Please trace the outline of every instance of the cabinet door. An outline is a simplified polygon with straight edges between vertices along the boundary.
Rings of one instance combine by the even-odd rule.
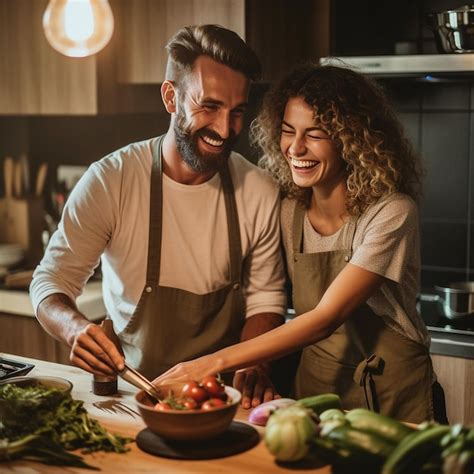
[[[458,423],[462,423],[471,425],[474,424],[474,396],[473,392],[474,382],[474,359],[468,359],[438,355],[432,355],[433,366],[438,378],[438,380],[443,387],[445,393],[446,401],[447,414],[450,424]]]
[[[47,5],[47,0],[0,0],[0,114],[75,114],[84,115],[97,113],[96,58],[68,58],[55,51],[47,42],[42,27],[42,17]]]
[[[245,39],[245,0],[122,0],[116,4],[121,9],[120,16],[122,20],[120,30],[120,37],[122,57],[119,66],[119,81],[125,83],[162,83],[164,78],[167,56],[165,48],[167,42],[174,33],[185,26],[196,24],[211,23],[218,24],[234,31]]]

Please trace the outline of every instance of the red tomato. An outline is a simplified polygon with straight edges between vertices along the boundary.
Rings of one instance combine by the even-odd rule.
[[[155,404],[154,409],[158,411],[167,411],[172,409],[171,405],[165,402],[157,402],[159,403]]]
[[[198,403],[192,398],[187,398],[189,399],[184,399],[179,402],[184,406],[184,408],[187,410],[193,410],[197,408],[198,408]]]
[[[226,405],[226,404],[222,399],[218,398],[211,398],[203,403],[201,407],[202,410],[207,411]]]
[[[185,398],[191,398],[199,404],[208,399],[209,397],[208,393],[195,381],[191,381],[184,385],[181,395]]]
[[[202,381],[202,385],[211,397],[216,398],[222,398],[225,393],[225,387],[223,382],[214,376],[206,376]]]

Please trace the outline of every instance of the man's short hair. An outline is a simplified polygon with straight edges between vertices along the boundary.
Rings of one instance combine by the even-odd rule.
[[[166,71],[166,79],[174,81],[179,84],[185,74],[192,70],[194,63],[199,56],[204,55],[235,70],[242,72],[250,80],[257,80],[261,72],[261,65],[254,51],[234,32],[217,25],[195,25],[185,27],[180,30],[171,38],[166,47],[169,54]]]

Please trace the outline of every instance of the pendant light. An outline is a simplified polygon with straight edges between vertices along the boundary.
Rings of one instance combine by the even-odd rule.
[[[110,41],[114,27],[114,21],[111,8],[107,0],[50,0],[43,16],[43,26],[47,40],[54,49],[67,56],[74,57],[83,57],[93,55],[102,49]]]

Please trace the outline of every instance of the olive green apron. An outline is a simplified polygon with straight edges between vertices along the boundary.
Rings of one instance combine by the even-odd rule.
[[[123,331],[118,334],[127,361],[146,376],[153,379],[179,362],[195,358],[238,342],[244,321],[245,307],[241,284],[242,255],[239,224],[232,180],[227,164],[220,172],[220,176],[225,200],[229,245],[230,283],[216,291],[201,295],[176,288],[159,286],[162,226],[162,144],[164,136],[160,136],[152,144],[153,155],[151,179],[150,206],[150,222],[146,284],[133,316]]]
[[[365,303],[350,316],[348,320],[328,337],[304,349],[296,375],[294,391],[297,398],[324,393],[336,393],[340,395],[345,409],[365,407],[404,421],[417,422],[433,418],[433,409],[431,388],[433,375],[429,350],[421,344],[412,341],[388,327]],[[303,253],[303,230],[305,209],[297,204],[293,221],[293,254],[288,256],[288,264],[293,268],[293,300],[296,316],[316,307],[329,286],[351,258],[357,219],[353,218],[344,226],[339,237],[342,250],[314,253]]]

